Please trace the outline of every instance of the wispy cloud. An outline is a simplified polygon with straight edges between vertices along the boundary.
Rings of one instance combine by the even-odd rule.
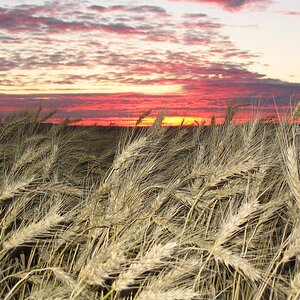
[[[168,15],[166,10],[163,8],[158,6],[148,5],[133,6],[121,5],[105,6],[94,5],[87,7],[90,9],[101,13],[122,12],[132,12],[142,14],[151,13],[161,15]]]
[[[300,16],[300,11],[279,11],[279,13],[289,16],[293,16],[298,17]]]
[[[109,7],[97,5],[94,5],[87,7],[91,10],[102,13],[109,13],[118,11],[122,11],[127,8],[125,7],[127,6],[119,5],[109,6]]]
[[[269,0],[172,0],[170,1],[197,2],[202,3],[215,4],[220,6],[226,9],[226,10],[235,11],[239,10],[245,7],[249,7],[264,8],[269,4],[272,2]]]

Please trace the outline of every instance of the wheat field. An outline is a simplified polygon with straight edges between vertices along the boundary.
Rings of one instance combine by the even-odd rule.
[[[147,129],[136,128],[101,135],[95,130],[68,126],[68,121],[58,125],[40,125],[51,115],[42,117],[38,113],[23,112],[6,118],[0,125],[0,171],[1,175],[0,204],[0,299],[126,299],[149,300],[228,299],[232,300],[255,299],[300,299],[300,227],[299,126],[284,120],[277,125],[257,119],[242,125],[232,124],[230,115],[222,125],[187,127],[172,129],[160,126],[164,115],[159,116],[154,125]]]

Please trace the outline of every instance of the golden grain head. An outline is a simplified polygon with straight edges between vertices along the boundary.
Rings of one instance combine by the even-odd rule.
[[[39,112],[33,115],[27,112],[7,119],[1,124],[0,141],[0,299],[100,299],[104,300],[133,299],[168,299],[172,300],[199,299],[299,299],[299,225],[300,215],[299,148],[298,125],[289,123],[275,125],[264,121],[257,121],[252,124],[231,125],[231,121],[238,108],[230,107],[224,125],[217,125],[213,117],[211,127],[172,129],[161,128],[165,113],[161,114],[151,129],[133,128],[124,133],[115,128],[90,128],[70,127],[68,121],[59,125],[35,126],[41,118]],[[293,114],[293,120],[299,119],[300,109],[299,103]],[[151,112],[146,112],[138,121],[138,125]]]

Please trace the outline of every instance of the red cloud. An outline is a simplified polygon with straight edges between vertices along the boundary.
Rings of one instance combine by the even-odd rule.
[[[181,94],[159,95],[148,95],[133,93],[98,94],[30,95],[8,95],[0,94],[0,105],[2,109],[2,117],[11,112],[26,109],[33,109],[41,105],[47,110],[57,109],[59,112],[54,121],[58,121],[67,118],[82,118],[84,124],[108,125],[112,122],[122,125],[134,125],[136,120],[144,111],[151,109],[156,116],[161,110],[168,108],[169,115],[178,116],[200,117],[208,120],[213,115],[223,116],[227,103],[234,101],[237,104],[252,104],[257,97],[263,105],[262,116],[273,115],[287,111],[287,100],[291,94],[296,98],[300,96],[300,84],[293,84],[276,80],[264,79],[262,75],[231,66],[219,65],[213,65],[208,68],[190,68],[189,72],[195,74],[189,79],[180,78],[158,79],[143,83],[155,85],[160,84],[182,84],[186,93]],[[244,121],[251,118],[251,106],[245,109],[242,117]],[[179,73],[181,69],[188,67],[181,64],[172,64],[171,68]],[[161,69],[162,74],[169,67],[157,64],[156,67]],[[137,68],[135,72],[151,72],[151,69]],[[274,107],[273,99],[276,99],[277,108]]]

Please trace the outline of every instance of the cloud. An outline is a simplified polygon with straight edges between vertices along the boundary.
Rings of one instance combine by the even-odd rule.
[[[91,10],[96,11],[102,13],[109,13],[118,11],[122,11],[126,9],[126,6],[120,5],[111,6],[107,7],[98,5],[93,5],[88,7]]]
[[[261,75],[234,68],[225,68],[221,66],[213,66],[209,69],[198,70],[203,75],[208,75],[200,80],[178,80],[185,84],[185,94],[153,95],[147,95],[139,93],[82,94],[26,95],[8,95],[0,94],[1,119],[9,113],[26,109],[35,110],[41,105],[45,111],[57,109],[58,113],[51,121],[59,122],[66,118],[82,118],[85,125],[91,125],[95,123],[99,125],[108,125],[113,122],[119,125],[133,125],[142,113],[151,108],[154,116],[166,108],[170,116],[187,116],[209,120],[213,114],[219,117],[224,116],[227,103],[232,102],[236,104],[250,104],[242,113],[240,117],[245,121],[250,119],[255,99],[259,99],[263,106],[262,117],[285,112],[289,109],[286,99],[294,93],[295,98],[300,97],[300,84],[292,84],[281,81],[261,78]],[[215,77],[208,76],[215,71]],[[277,106],[274,106],[274,98]]]
[[[292,16],[296,16],[296,17],[300,16],[300,11],[282,11],[278,12],[281,13],[285,15]]]
[[[200,21],[188,22],[184,22],[183,21],[182,26],[186,28],[197,29],[219,29],[223,27],[223,25],[219,23],[211,21],[207,21],[208,20],[204,21]]]
[[[31,10],[25,9],[6,9],[0,8],[0,29],[5,30],[11,33],[27,32],[38,33],[38,32],[45,33],[59,34],[67,32],[70,33],[78,32],[99,31],[104,31],[112,33],[121,34],[141,34],[144,32],[137,28],[120,23],[111,23],[107,24],[91,22],[73,21],[64,21],[60,19],[52,17],[38,16],[34,16],[30,14]]]
[[[152,13],[162,15],[167,15],[167,11],[163,8],[157,6],[147,5],[144,5],[140,6],[129,7],[126,9],[128,12],[143,13],[141,14],[148,13]]]
[[[195,35],[186,35],[184,38],[184,40],[185,44],[190,45],[200,44],[204,45],[204,44],[208,45],[211,41],[210,37],[207,37],[203,36],[203,37]]]
[[[207,15],[202,13],[190,13],[188,14],[184,14],[183,17],[189,19],[194,19],[203,18],[207,17]]]
[[[101,25],[100,28],[105,31],[108,32],[120,34],[124,35],[137,34],[143,34],[145,33],[141,30],[140,29],[125,25],[126,24],[118,23],[114,23],[116,24]]]
[[[102,32],[111,33],[124,36],[137,35],[143,36],[144,40],[161,42],[168,41],[178,42],[174,36],[174,32],[162,28],[168,26],[168,23],[160,24],[160,17],[163,18],[167,16],[165,9],[155,6],[143,5],[145,6],[125,6],[119,5],[107,7],[93,5],[86,9],[103,13],[110,13],[116,11],[124,12],[123,16],[118,15],[116,18],[103,19],[98,17],[97,14],[90,14],[84,11],[79,14],[77,19],[68,20],[67,18],[63,18],[64,13],[61,7],[55,7],[61,13],[54,17],[46,14],[46,7],[40,6],[33,6],[23,5],[8,9],[0,7],[0,29],[15,36],[19,33],[24,33],[34,35],[35,41],[42,40],[37,34],[70,34],[94,32]],[[149,23],[150,16],[146,17],[147,13],[156,14],[157,18],[155,23]],[[6,37],[6,43],[13,42],[12,38]],[[76,16],[78,12],[71,13]],[[136,14],[143,16],[138,18]]]
[[[98,28],[95,25],[83,22],[66,22],[53,17],[36,16],[32,16],[27,10],[19,9],[6,9],[0,8],[0,29],[5,30],[12,33],[25,32],[40,32],[59,33],[69,31],[84,31],[96,29]]]
[[[173,1],[192,2],[206,3],[210,4],[215,4],[220,6],[227,10],[232,11],[240,10],[242,8],[248,6],[252,6],[260,8],[262,8],[269,4],[272,0],[170,0]]]
[[[193,117],[209,118],[218,111],[220,116],[224,113],[227,103],[234,101],[237,104],[252,104],[258,98],[265,106],[263,110],[264,115],[273,114],[277,109],[280,113],[287,109],[286,99],[290,96],[300,97],[300,84],[294,84],[266,78],[261,74],[248,71],[238,66],[221,64],[212,64],[208,66],[203,66],[177,62],[166,65],[162,62],[154,62],[137,66],[132,70],[132,74],[147,73],[152,74],[156,72],[164,76],[154,79],[145,79],[140,82],[136,79],[129,80],[130,74],[123,80],[129,83],[144,84],[155,86],[175,84],[182,85],[183,92],[179,94],[147,95],[140,93],[74,94],[34,95],[8,95],[0,94],[0,104],[3,114],[24,109],[32,109],[41,105],[47,110],[58,109],[59,113],[55,120],[66,118],[83,118],[86,125],[95,122],[102,125],[107,125],[111,122],[116,122],[120,125],[134,124],[139,115],[150,108],[156,115],[166,107],[171,115],[187,115]],[[107,78],[97,78],[97,75],[91,76],[77,75],[69,76],[65,75],[63,83],[75,83],[84,80],[107,80]],[[277,105],[276,110],[272,99],[276,100]]]
[[[3,44],[20,44],[22,43],[22,39],[16,37],[4,36],[0,36],[0,43]]]
[[[87,7],[91,10],[93,10],[102,13],[121,12],[119,11],[128,12],[132,12],[142,14],[148,13],[152,13],[162,15],[167,14],[166,10],[164,8],[156,6],[150,5],[130,6],[120,5],[108,6],[108,7],[96,5],[94,5]]]
[[[217,110],[224,111],[226,104],[234,99],[242,103],[248,102],[255,97],[261,97],[268,105],[268,112],[275,108],[267,101],[274,96],[280,102],[279,110],[285,107],[283,99],[293,94],[300,95],[300,85],[268,79],[262,74],[251,72],[246,69],[254,60],[257,54],[237,48],[221,30],[225,25],[205,14],[199,13],[172,15],[162,7],[150,5],[139,5],[85,6],[85,2],[61,5],[59,1],[49,1],[43,6],[25,5],[7,8],[0,8],[0,56],[1,86],[7,95],[0,94],[0,107],[5,112],[36,108],[41,104],[48,110],[56,109],[60,111],[54,120],[58,120],[66,117],[77,118],[83,117],[85,123],[97,122],[104,125],[114,122],[128,124],[148,109],[152,109],[155,114],[167,107],[170,114],[209,117]],[[251,4],[257,5],[259,1],[237,1],[200,0],[196,2],[216,4],[228,10],[236,10]],[[24,95],[9,95],[10,92],[24,91]],[[155,95],[151,89],[166,91]],[[99,93],[85,94],[95,90]],[[50,95],[47,91],[57,92]],[[45,91],[38,96],[38,91]]]
[[[3,58],[0,57],[0,71],[8,71],[6,70],[15,69],[13,68],[17,67],[17,62],[14,62],[14,61]]]

